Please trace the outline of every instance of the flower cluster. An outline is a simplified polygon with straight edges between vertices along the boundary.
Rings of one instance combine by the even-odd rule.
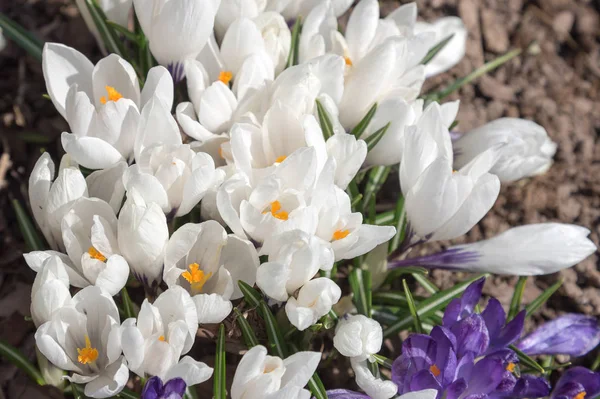
[[[527,120],[504,118],[465,133],[453,132],[459,101],[440,104],[420,94],[425,79],[453,67],[465,53],[466,30],[458,17],[446,17],[432,23],[417,22],[417,5],[408,3],[381,19],[377,0],[360,0],[353,9],[343,34],[338,30],[338,17],[349,9],[352,0],[272,0],[128,0],[103,2],[104,14],[115,23],[100,25],[102,12],[79,0],[81,12],[104,50],[120,50],[93,63],[77,50],[57,43],[44,45],[43,70],[49,97],[70,128],[60,136],[64,154],[57,169],[48,152],[39,157],[29,179],[31,211],[50,249],[28,252],[24,258],[37,275],[32,291],[32,313],[38,350],[56,367],[70,372],[69,381],[85,385],[85,395],[99,399],[120,393],[132,372],[145,380],[143,398],[179,398],[187,387],[209,380],[214,369],[190,356],[199,326],[224,322],[247,294],[242,288],[257,286],[271,309],[281,309],[280,320],[291,336],[320,329],[339,316],[332,343],[340,354],[349,358],[358,384],[371,398],[469,398],[540,397],[550,393],[546,378],[518,373],[519,357],[509,346],[521,337],[525,312],[508,322],[499,302],[493,299],[482,313],[476,311],[484,279],[475,283],[447,306],[441,325],[434,326],[428,334],[413,334],[404,342],[401,356],[393,363],[390,382],[371,370],[383,341],[382,326],[361,308],[343,307],[340,277],[362,268],[379,280],[384,270],[366,267],[375,257],[385,270],[415,265],[526,276],[551,273],[576,264],[596,250],[585,227],[551,223],[517,227],[485,241],[451,247],[439,253],[420,257],[406,257],[413,247],[424,242],[454,239],[466,233],[487,214],[499,194],[500,184],[540,174],[550,167],[556,147],[542,127]],[[239,364],[230,391],[232,398],[309,398],[310,392],[304,388],[317,368],[321,353],[295,350],[290,356],[268,356],[264,346],[250,348]],[[524,353],[582,355],[595,347],[599,338],[596,321],[569,315],[574,319],[562,323],[558,320],[517,344]],[[597,374],[574,368],[557,384],[553,398],[579,399],[598,390]],[[385,213],[376,202],[377,191],[391,171],[399,176],[401,199]],[[116,304],[130,301],[127,288],[143,286],[146,300],[124,312]],[[330,398],[357,398],[365,395],[333,389]],[[133,6],[138,23],[132,32],[126,17]],[[106,39],[125,37],[131,48]],[[136,50],[143,62],[125,55]],[[569,331],[565,340],[556,333]]]

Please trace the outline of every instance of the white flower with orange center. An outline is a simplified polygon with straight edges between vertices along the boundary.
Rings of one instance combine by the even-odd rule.
[[[131,318],[124,321],[122,325],[122,336],[123,352],[130,369],[140,377],[157,376],[166,381],[173,378],[183,378],[188,387],[206,381],[212,374],[212,369],[205,364],[194,360],[190,356],[180,357],[189,352],[194,342],[198,324],[197,312],[193,301],[187,291],[180,287],[174,286],[160,294],[152,304],[146,299],[142,304],[137,319]]]
[[[154,96],[164,103],[166,108],[170,109],[173,101],[173,83],[167,70],[162,67],[151,68],[142,91],[134,68],[125,60],[115,54],[105,57],[94,66],[85,56],[74,49],[57,43],[49,43],[44,46],[43,57],[43,69],[48,93],[58,111],[64,116],[70,126],[72,133],[63,133],[61,139],[64,149],[76,162],[90,169],[101,169],[110,167],[121,161],[127,161],[131,159],[141,109]]]
[[[231,301],[243,297],[237,282],[241,280],[253,286],[256,276],[256,272],[259,262],[256,250],[251,242],[232,235],[228,235],[223,227],[215,221],[208,221],[198,224],[187,223],[173,233],[166,247],[163,278],[170,288],[181,287],[188,292],[195,306],[198,320],[201,324],[208,323],[218,323],[228,316],[232,309]]]
[[[115,396],[123,389],[129,378],[129,371],[122,353],[119,311],[112,297],[98,287],[86,287],[73,296],[71,305],[65,306],[54,312],[50,320],[39,327],[35,335],[36,343],[39,350],[49,361],[61,369],[72,372],[71,376],[65,377],[72,382],[85,385],[84,395],[94,398],[105,398]]]

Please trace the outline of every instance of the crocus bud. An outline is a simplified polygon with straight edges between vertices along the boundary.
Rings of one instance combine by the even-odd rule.
[[[175,378],[167,381],[163,385],[163,382],[160,378],[155,376],[148,380],[145,385],[142,392],[141,399],[180,399],[185,395],[186,385],[183,379],[179,378]]]
[[[338,324],[334,338],[334,347],[343,355],[361,361],[369,358],[380,350],[383,340],[382,328],[378,322],[363,315],[353,315],[341,320]]]
[[[579,314],[566,314],[544,324],[520,341],[517,346],[520,350],[529,355],[559,355],[583,356],[595,348],[600,342],[600,327],[596,318]]]
[[[550,397],[552,399],[578,399],[586,397],[595,398],[600,392],[600,373],[589,370],[583,367],[574,367],[565,371],[555,386]]]
[[[465,165],[485,150],[499,145],[499,158],[490,171],[499,177],[502,182],[509,182],[518,180],[525,177],[542,174],[551,166],[553,157],[556,151],[556,144],[549,138],[545,129],[541,126],[531,121],[514,118],[501,118],[463,134],[454,144],[454,150],[455,154],[454,167],[459,168]]]
[[[291,323],[301,331],[302,331],[314,324],[331,310],[332,306],[339,301],[341,294],[341,290],[337,284],[328,278],[317,278],[305,284],[300,290],[297,299],[293,297],[288,299],[285,308],[286,314]]]

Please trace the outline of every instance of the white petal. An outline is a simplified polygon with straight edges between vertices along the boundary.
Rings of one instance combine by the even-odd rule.
[[[64,132],[61,136],[61,141],[64,149],[76,162],[89,169],[102,169],[109,168],[124,160],[120,152],[114,147],[105,141],[101,139],[93,137],[78,137],[73,134]]]
[[[85,395],[94,398],[106,398],[115,396],[124,388],[129,378],[129,370],[123,357],[117,361],[106,368],[102,372],[97,378],[87,383],[84,391]]]
[[[291,386],[304,387],[315,372],[321,359],[321,352],[310,352],[306,351],[304,352],[298,352],[290,356],[283,361],[285,368],[285,372],[281,380],[282,388],[289,385]]]
[[[391,399],[397,392],[398,388],[396,384],[391,381],[387,381],[374,377],[367,365],[366,361],[360,362],[353,360],[351,362],[354,371],[357,384],[363,390],[373,399]]]
[[[213,375],[213,369],[201,362],[199,362],[188,356],[184,356],[177,365],[171,368],[167,373],[164,380],[168,380],[174,378],[181,378],[185,381],[187,386],[193,386],[208,380]]]
[[[232,312],[232,304],[229,300],[225,300],[220,294],[200,294],[194,296],[193,299],[196,306],[198,317],[198,322],[201,324],[212,324],[221,322]]]
[[[159,98],[167,109],[171,109],[173,104],[174,90],[173,81],[171,76],[167,69],[161,66],[150,68],[141,94],[141,107],[143,108],[145,104],[149,101],[151,97],[155,96]]]

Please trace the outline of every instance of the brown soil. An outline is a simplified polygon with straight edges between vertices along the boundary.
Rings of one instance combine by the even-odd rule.
[[[510,116],[532,119],[546,128],[551,138],[559,144],[554,166],[546,175],[504,186],[494,209],[461,241],[473,241],[492,236],[512,226],[547,221],[574,223],[590,228],[592,240],[599,244],[600,225],[600,0],[424,0],[418,2],[421,17],[429,20],[444,14],[460,15],[470,32],[466,58],[450,72],[428,82],[427,90],[443,85],[513,48],[525,48],[533,41],[537,42],[532,51],[516,59],[453,96],[461,99],[458,130],[467,130],[499,117]],[[61,150],[58,136],[68,127],[50,102],[42,97],[45,89],[40,64],[11,42],[0,55],[0,134],[2,154],[0,161],[0,329],[0,338],[18,347],[34,360],[33,323],[28,321],[30,288],[35,274],[26,266],[21,256],[26,248],[18,228],[11,202],[14,198],[25,204],[27,177],[42,148],[51,152],[56,161]],[[68,0],[0,0],[0,11],[34,32],[45,41],[56,41],[71,45],[97,61],[100,54],[73,4]],[[575,267],[558,274],[530,279],[525,294],[525,301],[530,301],[560,277],[565,284],[533,322],[567,311],[600,315],[600,285],[599,258],[597,253]],[[22,398],[63,397],[56,389],[37,387],[11,363],[0,362],[0,398]],[[497,297],[506,305],[510,300],[515,278],[493,277],[486,285],[486,293]],[[445,288],[466,277],[460,273],[437,271],[432,274],[437,284]],[[347,373],[331,367],[333,380],[340,382],[347,380]],[[389,12],[399,2],[387,1],[381,6]],[[429,252],[440,248],[443,244],[433,244],[422,250]]]

